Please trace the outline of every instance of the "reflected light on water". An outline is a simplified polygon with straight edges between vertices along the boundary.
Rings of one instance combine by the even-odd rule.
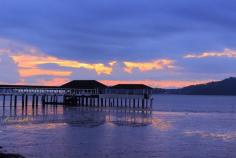
[[[17,129],[25,129],[23,130],[28,129],[54,129],[68,125],[65,123],[48,123],[46,124],[30,124],[30,126],[20,125],[15,125],[14,127]]]
[[[225,141],[235,141],[236,139],[236,132],[218,132],[202,131],[186,131],[183,133],[187,136],[198,136],[204,138],[215,139]]]
[[[157,128],[162,131],[166,131],[170,129],[171,128],[171,124],[168,122],[162,120],[158,118],[153,118],[152,121],[152,127]]]

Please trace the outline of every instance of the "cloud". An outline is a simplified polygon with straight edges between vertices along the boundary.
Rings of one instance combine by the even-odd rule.
[[[118,84],[145,84],[151,87],[168,88],[178,88],[185,87],[191,85],[201,84],[209,82],[211,80],[191,80],[187,81],[177,80],[101,80],[99,81],[105,84],[110,86]]]
[[[58,81],[54,83],[58,83],[60,79],[60,81],[65,81],[72,77],[72,74],[78,70],[84,70],[87,74],[88,71],[96,77],[101,75],[106,76],[110,75],[112,73],[113,69],[117,62],[113,60],[105,64],[101,62],[92,63],[86,62],[81,62],[77,60],[72,60],[59,58],[48,54],[42,51],[37,48],[21,42],[0,38],[0,68],[2,75],[0,81],[2,83],[7,83],[30,84],[32,83],[36,84],[53,83],[53,81]],[[11,68],[11,71],[8,70]]]
[[[72,69],[81,69],[81,68],[94,71],[99,75],[101,74],[110,75],[112,72],[113,67],[116,63],[116,61],[111,61],[106,65],[103,63],[93,63],[81,62],[76,60],[72,60],[62,59],[54,56],[48,55],[45,53],[34,47],[27,45],[27,44],[14,41],[1,38],[0,39],[0,55],[7,57],[6,56],[10,59],[11,59],[13,64],[17,65],[18,69],[18,71],[21,77],[27,77],[43,75],[56,76],[70,76],[72,73]],[[40,68],[50,64],[53,64],[57,66],[57,68],[49,69],[51,68]],[[66,68],[71,70],[63,70],[63,68]]]
[[[6,54],[1,54],[1,50],[0,53],[0,74],[1,72],[0,78],[0,82],[3,83],[13,83],[18,82],[19,78],[19,75],[17,66],[11,58]]]
[[[232,58],[236,58],[236,51],[231,49],[227,49],[227,48],[222,52],[205,52],[198,54],[188,54],[183,57],[186,58],[202,58],[217,57],[223,57]]]
[[[110,66],[114,66],[117,62],[118,61],[113,61],[109,62],[109,64]]]
[[[0,16],[0,37],[11,39],[27,43],[43,51],[47,57],[56,57],[56,60],[67,60],[88,64],[83,67],[82,64],[78,64],[80,68],[72,68],[71,66],[55,64],[48,63],[54,66],[53,67],[46,64],[39,64],[31,70],[40,68],[40,77],[45,71],[46,78],[49,73],[49,70],[62,71],[63,74],[56,74],[50,73],[56,77],[64,77],[66,73],[70,79],[101,79],[128,80],[137,79],[142,80],[146,79],[159,80],[188,80],[194,79],[198,80],[217,79],[221,79],[231,74],[235,75],[234,67],[236,66],[234,60],[218,58],[202,60],[186,60],[182,58],[186,52],[202,52],[205,50],[215,50],[215,52],[219,52],[225,48],[236,50],[235,41],[236,41],[235,30],[236,26],[235,19],[235,0],[218,0],[212,5],[212,0],[198,0],[196,1],[184,0],[173,1],[169,0],[148,0],[131,0],[127,1],[107,0],[92,1],[76,0],[64,1],[52,0],[48,1],[16,0],[7,0],[1,3]],[[141,70],[141,66],[132,66],[126,67],[126,71],[133,73],[124,73],[123,60],[131,63],[136,63],[137,58],[144,63],[148,63],[155,59],[172,59],[184,70],[165,71],[170,68],[158,69],[153,67]],[[30,50],[29,47],[24,48],[20,45],[5,44],[6,48],[10,48],[19,53],[32,55],[34,50]],[[18,68],[20,73],[25,72],[27,68]],[[117,65],[113,65],[109,61],[117,61]],[[100,63],[104,65],[93,65]],[[72,72],[71,76],[67,72]],[[200,77],[203,73],[205,77]]]
[[[105,64],[101,63],[97,63],[93,64],[81,62],[74,60],[59,59],[59,58],[43,54],[38,54],[15,54],[11,56],[15,62],[16,62],[20,69],[22,69],[23,75],[25,71],[26,73],[31,72],[32,72],[32,76],[34,75],[46,75],[50,74],[50,71],[37,68],[41,65],[50,64],[55,64],[61,67],[68,68],[73,68],[78,69],[82,68],[90,70],[94,70],[98,75],[103,74],[110,75],[112,72],[112,67],[115,64],[114,61],[108,64],[112,66],[107,66]],[[53,70],[56,72],[51,74],[51,75],[60,76],[70,76],[72,72],[68,71],[61,71],[61,74],[59,71]],[[33,72],[35,68],[37,71]]]
[[[71,59],[71,57],[66,58],[62,58],[56,55],[49,55],[47,51],[43,51],[33,46],[24,43],[7,40],[0,38],[0,72],[3,74],[0,78],[0,83],[34,84],[53,85],[57,84],[58,85],[63,82],[75,79],[94,79],[103,81],[109,84],[122,83],[143,83],[154,87],[173,88],[183,87],[188,85],[204,83],[212,79],[217,80],[234,75],[233,66],[227,64],[228,62],[223,64],[222,71],[219,67],[215,68],[218,64],[214,65],[211,67],[204,65],[204,63],[199,64],[198,60],[193,61],[191,60],[175,60],[171,58],[153,58],[157,60],[144,60],[141,62],[132,61],[127,54],[127,61],[113,59],[105,61],[101,60],[97,61],[81,60]],[[193,71],[196,66],[199,70]],[[212,71],[217,70],[217,73]]]
[[[72,71],[68,71],[56,70],[38,69],[39,68],[20,68],[19,71],[20,76],[24,78],[28,77],[37,76],[41,76],[45,75],[50,76],[62,76],[67,77],[71,75],[72,73]]]
[[[174,68],[174,62],[173,60],[165,59],[159,59],[161,60],[156,60],[148,62],[135,62],[125,61],[124,64],[125,65],[124,70],[125,71],[129,73],[132,73],[133,69],[138,69],[142,72],[154,70],[157,70],[170,69]]]
[[[234,42],[236,38],[234,34],[235,30],[235,1],[231,0],[217,0],[210,10],[207,6],[212,4],[212,0],[199,0],[194,2],[187,0],[172,1],[162,0],[149,0],[149,4],[144,0],[131,0],[127,1],[107,0],[102,0],[92,3],[88,1],[80,0],[71,0],[70,2],[53,0],[47,1],[38,1],[26,0],[22,1],[12,0],[1,3],[0,18],[0,36],[21,40],[30,43],[47,51],[49,55],[56,56],[60,58],[67,58],[84,61],[89,60],[94,62],[99,59],[104,61],[116,59],[117,60],[134,60],[138,57],[145,60],[149,60],[155,58],[160,58],[168,52],[174,52],[167,57],[189,51],[200,51],[204,49],[221,49],[227,47],[235,47]]]

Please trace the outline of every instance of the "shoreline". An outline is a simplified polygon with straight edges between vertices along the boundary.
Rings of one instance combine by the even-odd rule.
[[[5,151],[2,151],[3,147],[1,145],[0,148],[0,158],[25,158],[25,157],[19,154],[13,153],[9,153]]]

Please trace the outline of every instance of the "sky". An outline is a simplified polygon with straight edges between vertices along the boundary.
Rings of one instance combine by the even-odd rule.
[[[236,2],[232,0],[199,0],[195,1],[185,0],[101,0],[97,1],[79,0],[0,0],[0,84],[20,84],[43,85],[60,85],[71,80],[80,79],[95,79],[109,85],[120,83],[143,83],[153,87],[170,88],[176,88],[194,84],[205,83],[210,81],[219,80],[232,76],[236,76]]]

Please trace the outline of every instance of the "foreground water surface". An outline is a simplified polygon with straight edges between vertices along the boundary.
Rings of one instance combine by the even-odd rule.
[[[29,158],[69,158],[67,157],[76,158],[80,157],[93,158],[100,158],[107,157],[118,158],[122,157],[133,158],[159,157],[166,158],[170,158],[174,157],[178,158],[187,157],[199,158],[204,157],[236,157],[236,153],[235,149],[236,143],[236,97],[218,96],[200,96],[166,95],[156,95],[154,104],[153,111],[136,111],[121,109],[111,109],[105,108],[101,109],[89,108],[71,108],[60,106],[51,106],[32,108],[32,106],[23,109],[19,105],[17,109],[13,109],[8,106],[4,108],[0,106],[0,145],[4,148],[1,150],[13,153],[18,153]]]

